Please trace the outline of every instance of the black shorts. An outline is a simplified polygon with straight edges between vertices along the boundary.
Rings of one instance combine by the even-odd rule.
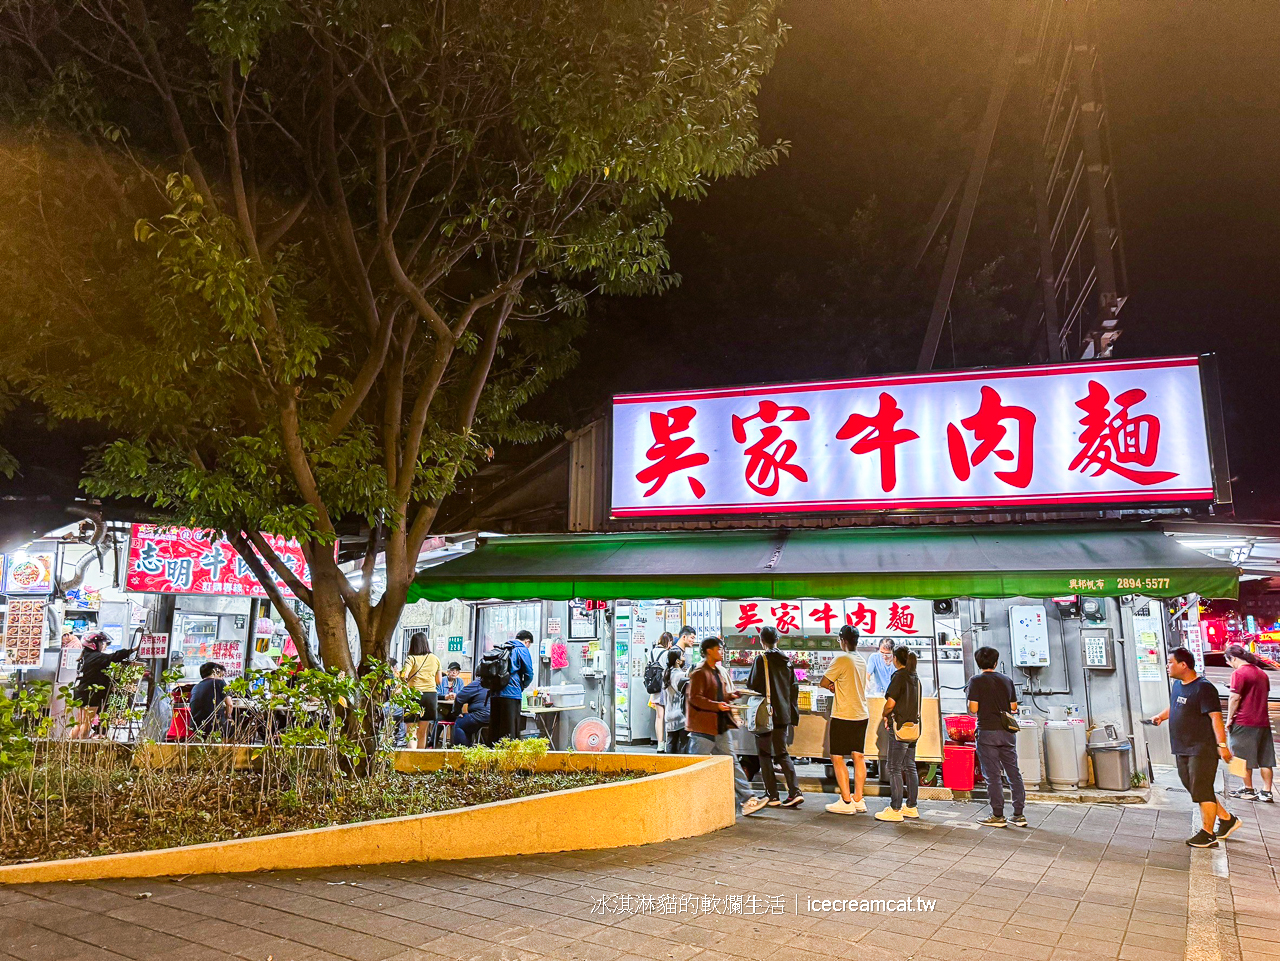
[[[82,701],[85,708],[94,709],[100,712],[104,707],[108,699],[108,690],[102,686],[95,685],[92,689],[88,690],[77,689],[73,691],[73,696],[78,700]]]
[[[846,756],[865,753],[865,747],[868,719],[850,720],[831,718],[829,730],[829,755],[834,756]]]
[[[1273,736],[1270,727],[1256,727],[1234,724],[1228,734],[1229,747],[1233,755],[1244,760],[1248,769],[1253,770],[1260,768],[1275,768],[1276,758]]]
[[[436,721],[437,709],[437,691],[423,691],[418,694],[419,707],[417,711],[405,715],[405,723],[415,723],[423,721]]]
[[[1194,755],[1177,755],[1176,760],[1180,781],[1190,794],[1194,804],[1215,802],[1215,782],[1219,758],[1216,752],[1211,754],[1206,752]]]

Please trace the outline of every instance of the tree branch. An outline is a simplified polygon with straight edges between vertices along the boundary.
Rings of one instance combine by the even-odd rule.
[[[312,592],[296,574],[283,561],[266,540],[264,536],[258,531],[248,531],[248,538],[261,556],[271,568],[289,588],[297,598],[310,607],[314,607]]]
[[[298,649],[299,659],[302,668],[307,669],[313,666],[307,633],[297,612],[292,609],[261,560],[241,533],[235,533],[228,538],[234,549],[250,568],[263,587],[272,603],[284,621]]]

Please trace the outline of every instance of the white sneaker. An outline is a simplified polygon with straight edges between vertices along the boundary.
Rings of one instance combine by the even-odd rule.
[[[857,813],[867,813],[867,807],[864,800],[856,800],[852,802],[855,806]]]
[[[746,816],[751,815],[766,807],[766,800],[757,797],[753,797],[745,801],[741,809],[741,815]]]
[[[836,800],[838,801],[825,805],[828,812],[847,815],[859,814],[856,802],[850,801]]]
[[[908,807],[904,806],[901,811],[904,818],[913,819],[919,819],[920,815],[917,807]]]
[[[890,822],[900,822],[904,820],[904,814],[899,810],[895,810],[889,806],[875,813],[875,820]]]

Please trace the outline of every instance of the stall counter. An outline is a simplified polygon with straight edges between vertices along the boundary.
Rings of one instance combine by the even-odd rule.
[[[800,723],[796,727],[793,740],[788,749],[792,757],[829,758],[827,735],[830,707],[824,713],[801,709]],[[927,697],[923,699],[921,713],[922,725],[921,734],[917,744],[916,759],[920,762],[942,762],[942,743],[939,704],[937,697]],[[868,756],[875,757],[879,754],[878,739],[883,713],[884,697],[867,698],[869,715],[865,752]],[[739,747],[745,752],[754,753],[754,743],[744,728],[739,735]],[[739,712],[735,712],[741,727],[744,721]]]

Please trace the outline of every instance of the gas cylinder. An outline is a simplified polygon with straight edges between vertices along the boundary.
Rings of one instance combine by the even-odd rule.
[[[1052,787],[1060,790],[1076,788],[1081,780],[1080,755],[1077,745],[1076,726],[1068,720],[1066,707],[1049,707],[1049,720],[1045,724],[1044,734],[1045,756],[1048,778]]]
[[[1026,785],[1033,790],[1044,781],[1043,733],[1043,720],[1028,713],[1022,713],[1018,718],[1020,729],[1016,737],[1016,748],[1019,770]]]
[[[1068,721],[1072,726],[1075,739],[1078,762],[1079,779],[1077,783],[1081,787],[1086,787],[1090,784],[1088,754],[1088,727],[1086,719],[1080,716],[1080,709],[1075,705],[1069,705],[1067,709],[1068,713]]]

